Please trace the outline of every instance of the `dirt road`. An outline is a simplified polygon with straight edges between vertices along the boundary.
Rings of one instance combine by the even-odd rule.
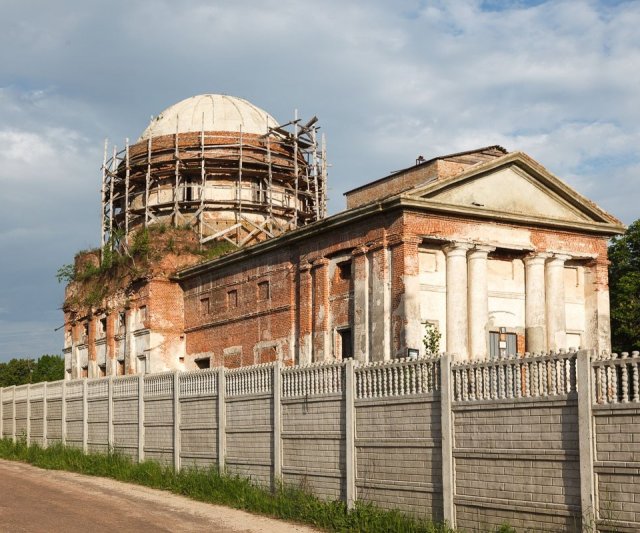
[[[25,464],[0,460],[0,532],[45,532],[50,533],[177,532],[266,533],[314,533],[313,529],[253,515],[240,511],[193,501],[186,498],[161,491],[101,478],[90,477],[67,472],[43,470]]]

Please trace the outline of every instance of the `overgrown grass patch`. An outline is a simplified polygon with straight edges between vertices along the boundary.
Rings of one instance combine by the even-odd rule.
[[[326,502],[299,488],[282,485],[274,492],[257,486],[247,479],[219,473],[217,468],[200,469],[187,468],[175,473],[173,468],[149,461],[137,464],[130,459],[117,453],[84,455],[81,450],[56,444],[45,449],[36,445],[27,446],[24,441],[13,442],[9,439],[1,439],[0,444],[0,458],[25,462],[41,468],[70,471],[90,475],[106,477],[168,491],[205,502],[223,505],[276,518],[304,523],[329,531],[352,532],[382,532],[398,531],[412,533],[447,533],[453,531],[445,525],[436,523],[429,520],[410,517],[399,512],[382,510],[370,504],[358,503],[355,509],[349,511],[341,501]]]

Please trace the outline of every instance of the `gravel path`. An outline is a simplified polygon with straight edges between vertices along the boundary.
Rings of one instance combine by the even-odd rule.
[[[60,471],[43,470],[23,463],[0,460],[0,531],[62,533],[167,532],[276,533],[282,532],[311,533],[318,532],[311,528],[255,515],[225,507],[198,502],[166,492],[107,479]]]

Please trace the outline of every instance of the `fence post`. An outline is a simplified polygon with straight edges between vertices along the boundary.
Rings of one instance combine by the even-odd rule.
[[[88,398],[87,394],[88,392],[87,381],[86,377],[83,381],[82,397],[83,413],[83,440],[82,444],[83,448],[83,452],[86,454],[88,451]]]
[[[0,439],[4,439],[4,404],[3,400],[4,396],[4,388],[0,388]]]
[[[108,450],[109,452],[113,451],[114,443],[114,437],[113,414],[114,409],[113,404],[113,376],[109,374],[108,381],[108,395],[107,400],[108,406],[108,436],[107,434]]]
[[[15,385],[11,387],[13,388],[12,402],[12,409],[13,413],[12,420],[13,424],[12,431],[12,439],[15,444],[17,440],[16,431],[16,412],[15,393],[15,389],[16,389]]]
[[[138,378],[138,462],[143,462],[145,457],[144,454],[145,435],[144,428],[145,409],[144,400],[144,375],[139,373]]]
[[[66,400],[66,379],[62,382],[61,393],[61,441],[63,446],[66,446],[66,438],[67,434],[66,421],[66,413],[67,409]]]
[[[225,377],[225,370],[224,366],[218,367],[218,463],[220,474],[224,473],[225,468],[226,424]]]
[[[593,455],[594,445],[591,387],[592,372],[591,367],[591,355],[596,352],[592,350],[580,350],[577,354],[577,365],[576,380],[578,396],[579,457],[580,461],[580,478],[582,527],[583,531],[590,531],[597,516],[594,476],[594,459]]]
[[[273,478],[274,488],[278,488],[277,487],[282,478],[282,419],[281,415],[282,405],[282,364],[279,360],[275,362],[273,369],[273,454],[274,458],[273,467]]]
[[[355,480],[356,476],[355,469],[355,386],[354,359],[347,359],[345,369],[345,423],[346,469],[346,492],[347,508],[351,509],[355,506],[356,496],[356,485]]]
[[[443,501],[444,511],[443,516],[445,520],[450,527],[455,529],[456,525],[454,498],[454,488],[455,478],[453,458],[453,434],[451,358],[450,354],[443,354],[440,360],[441,406],[442,460],[442,481]]]
[[[26,401],[26,438],[27,446],[31,446],[31,396],[30,394],[31,384],[27,384]]]
[[[181,439],[180,430],[180,412],[179,389],[179,374],[177,370],[173,373],[173,418],[174,422],[173,427],[173,450],[174,458],[173,456],[174,470],[179,471],[181,467],[180,460]]]
[[[47,439],[47,383],[45,380],[43,387],[43,412],[42,417],[43,415],[42,428],[42,437],[43,443],[42,441],[43,448],[46,448],[48,444]]]

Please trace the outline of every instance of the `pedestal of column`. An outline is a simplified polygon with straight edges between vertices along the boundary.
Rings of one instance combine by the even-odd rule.
[[[494,247],[478,245],[470,251],[467,258],[468,264],[468,310],[469,332],[469,355],[471,359],[488,359],[488,333],[487,329],[488,319],[488,295],[487,264],[489,252],[494,251]]]
[[[545,263],[550,254],[536,254],[528,256],[524,259],[525,269],[525,350],[531,353],[541,353],[547,351],[546,316],[545,275]]]
[[[560,349],[566,349],[566,318],[565,301],[564,278],[564,264],[571,257],[567,255],[556,254],[546,262],[546,313],[547,335],[548,349],[552,351],[556,351]]]
[[[469,356],[468,349],[468,338],[467,299],[468,295],[467,272],[467,252],[472,246],[464,243],[454,243],[443,248],[446,255],[446,351],[456,360],[468,360]]]

